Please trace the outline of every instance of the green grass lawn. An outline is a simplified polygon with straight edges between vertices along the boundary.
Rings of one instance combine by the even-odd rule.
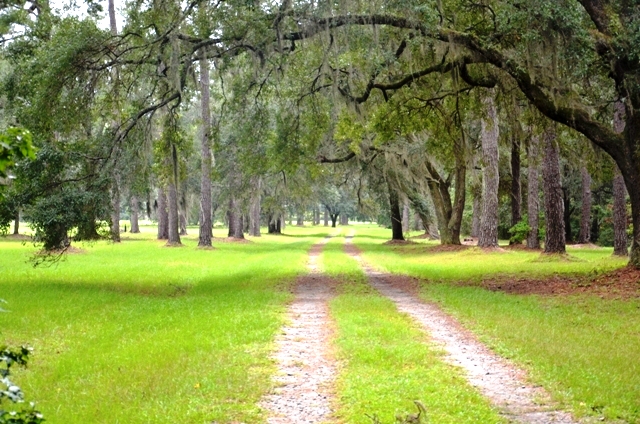
[[[572,261],[539,261],[539,253],[512,251],[504,253],[487,253],[474,249],[459,252],[435,253],[427,249],[434,241],[406,246],[386,246],[381,243],[389,239],[389,229],[359,228],[355,243],[365,252],[364,257],[382,271],[411,275],[425,279],[421,295],[441,304],[445,310],[457,317],[497,352],[513,360],[530,371],[531,380],[546,387],[557,401],[581,415],[603,416],[607,419],[621,419],[631,423],[640,423],[640,300],[609,300],[590,295],[554,297],[512,295],[449,283],[509,276],[540,278],[554,274],[586,274],[614,269],[625,265],[627,260],[611,257],[611,249],[568,249]]]
[[[255,402],[271,387],[270,377],[275,365],[268,359],[274,336],[282,324],[283,312],[290,295],[286,289],[296,276],[306,272],[307,248],[327,233],[323,228],[287,228],[288,236],[264,236],[249,244],[214,242],[215,251],[196,250],[197,230],[183,240],[185,248],[168,248],[154,238],[155,229],[144,227],[140,235],[123,234],[123,243],[116,245],[104,242],[79,246],[84,252],[70,255],[53,267],[33,269],[27,261],[34,250],[31,245],[0,238],[0,297],[6,300],[9,313],[0,314],[0,343],[15,345],[26,343],[36,348],[28,369],[15,372],[15,379],[51,423],[159,423],[258,422],[261,416]],[[224,237],[225,229],[215,235]]]
[[[459,370],[442,362],[441,352],[431,347],[425,334],[404,314],[399,313],[391,301],[381,296],[366,284],[366,279],[356,261],[343,253],[343,237],[336,237],[327,244],[322,256],[325,272],[342,282],[338,296],[332,300],[330,307],[336,326],[336,354],[341,363],[338,385],[337,413],[343,423],[371,423],[369,416],[377,416],[382,423],[393,423],[397,414],[404,416],[417,411],[412,401],[419,400],[426,406],[430,423],[499,423],[503,421],[481,396],[467,384]]]

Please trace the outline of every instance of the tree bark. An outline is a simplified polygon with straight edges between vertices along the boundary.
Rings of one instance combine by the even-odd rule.
[[[564,211],[563,213],[563,217],[565,232],[565,243],[573,243],[573,235],[571,225],[571,216],[572,212],[571,199],[568,187],[562,187],[563,201],[563,207]]]
[[[511,185],[511,212],[512,216],[511,225],[514,226],[520,222],[521,218],[521,205],[522,201],[521,186],[521,166],[520,155],[521,149],[520,140],[514,136],[512,139],[511,162],[511,174],[512,178]]]
[[[111,180],[112,184],[111,189],[111,204],[112,208],[111,215],[111,222],[110,233],[112,241],[118,243],[121,241],[120,236],[120,229],[119,225],[120,215],[120,194],[118,177],[113,173]]]
[[[619,256],[628,256],[627,237],[627,223],[626,198],[626,190],[623,178],[617,166],[615,166],[615,172],[613,182],[613,215],[614,237],[614,255]]]
[[[168,239],[169,235],[168,223],[169,221],[167,206],[167,198],[165,189],[166,188],[162,187],[158,189],[158,207],[157,211],[158,227],[158,233],[157,238],[163,240]]]
[[[255,237],[261,237],[260,228],[261,204],[261,177],[254,177],[251,179],[252,191],[250,203],[249,220],[249,235]]]
[[[314,212],[314,218],[313,225],[320,225],[320,213],[319,209],[317,205],[315,205],[313,210]]]
[[[168,240],[167,245],[181,245],[181,242],[179,232],[179,216],[178,193],[177,189],[178,185],[178,167],[177,150],[176,146],[172,144],[170,147],[172,176],[170,177],[170,181],[168,185]]]
[[[297,215],[297,220],[296,225],[299,226],[304,226],[304,213],[300,211],[299,211]]]
[[[331,220],[332,225],[331,226],[332,228],[336,228],[336,222],[339,215],[339,213],[337,214],[330,213],[329,215]]]
[[[539,174],[538,170],[539,140],[538,136],[532,136],[529,143],[527,155],[528,163],[527,207],[528,215],[528,223],[530,230],[527,240],[527,247],[531,249],[540,249],[539,230]]]
[[[243,228],[242,215],[239,202],[233,194],[229,201],[228,217],[229,223],[229,228],[228,237],[238,239],[244,239]]]
[[[582,200],[581,211],[581,222],[578,243],[585,244],[591,241],[590,233],[592,197],[591,188],[591,177],[586,167],[582,165],[581,170]]]
[[[616,165],[614,168],[613,193],[614,202],[613,207],[614,241],[614,255],[621,256],[625,256],[628,254],[626,229],[627,229],[626,194],[625,183],[620,168]],[[614,131],[617,133],[623,133],[625,129],[624,115],[625,111],[624,105],[621,101],[617,101],[614,105]],[[631,261],[636,267],[640,267],[640,257],[638,257],[639,261],[634,262],[634,243],[637,247],[638,240],[636,236],[638,232],[636,227],[640,222],[636,222],[635,213],[633,222],[634,230],[634,239],[631,249]],[[633,212],[634,195],[638,197],[637,190],[630,190],[632,205],[632,214]],[[640,252],[636,252],[636,256],[640,256]]]
[[[20,209],[18,208],[16,208],[14,226],[13,235],[19,235],[19,229],[20,213]]]
[[[410,211],[409,204],[408,202],[404,202],[403,206],[402,217],[402,228],[404,233],[408,233],[410,230]]]
[[[492,97],[488,97],[484,100],[487,107],[487,119],[482,119],[481,126],[481,135],[483,158],[483,189],[482,200],[483,198],[481,224],[478,245],[480,247],[487,248],[498,247],[498,190],[499,180],[498,157],[498,139],[499,135],[497,111]]]
[[[324,212],[324,226],[328,226],[329,224],[329,214],[327,209],[325,209]]]
[[[178,195],[176,185],[174,181],[173,181],[168,184],[168,238],[167,245],[180,245],[181,243],[179,232],[179,224],[178,201]]]
[[[390,211],[392,231],[392,240],[405,240],[402,229],[402,217],[400,209],[400,204],[397,191],[389,184],[388,185],[390,206]]]
[[[199,236],[198,247],[212,247],[212,198],[211,175],[212,164],[211,139],[211,123],[210,100],[209,75],[209,63],[205,55],[200,61],[201,119],[202,117],[201,150],[201,188],[200,203]]]
[[[471,237],[477,238],[480,233],[480,227],[482,212],[482,203],[481,188],[479,193],[474,194],[473,199],[473,212],[471,228]]]
[[[139,220],[139,204],[137,196],[133,195],[130,200],[130,218],[131,226],[130,233],[140,233],[138,218]]]
[[[566,249],[564,217],[564,208],[559,159],[559,149],[556,140],[556,136],[554,130],[548,129],[544,135],[543,183],[546,225],[545,253],[565,253]]]

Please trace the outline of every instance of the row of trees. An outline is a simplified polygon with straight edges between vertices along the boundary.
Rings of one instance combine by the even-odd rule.
[[[638,145],[640,94],[640,6],[628,0],[575,0],[528,2],[489,0],[341,2],[327,1],[191,1],[156,0],[122,5],[123,28],[118,32],[114,1],[109,2],[110,29],[102,30],[95,24],[100,5],[89,2],[87,18],[57,16],[46,2],[17,2],[4,5],[4,37],[3,122],[29,129],[39,150],[35,160],[19,163],[13,170],[15,178],[5,197],[12,219],[21,208],[47,250],[66,247],[71,233],[75,239],[96,238],[107,231],[99,223],[110,221],[109,236],[118,242],[120,206],[126,197],[132,219],[139,213],[141,201],[159,218],[159,236],[176,245],[193,209],[199,209],[199,246],[210,247],[212,215],[224,210],[232,237],[258,233],[260,218],[276,233],[286,206],[300,212],[322,204],[334,222],[339,209],[370,216],[387,215],[393,239],[403,239],[402,221],[410,206],[427,233],[445,244],[459,244],[465,218],[472,209],[470,230],[482,247],[496,247],[500,230],[529,235],[528,247],[536,248],[543,228],[546,252],[562,252],[575,233],[576,205],[580,205],[579,241],[588,242],[612,207],[617,252],[627,254],[627,195],[632,223],[630,263],[640,267],[640,152]],[[510,214],[499,217],[508,202]]]

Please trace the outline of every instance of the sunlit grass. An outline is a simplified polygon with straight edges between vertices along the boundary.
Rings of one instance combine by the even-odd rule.
[[[477,249],[443,253],[430,252],[426,247],[438,243],[428,242],[405,246],[386,246],[382,244],[388,237],[388,230],[373,228],[359,228],[355,243],[364,250],[366,259],[383,271],[411,275],[425,279],[422,294],[427,299],[437,301],[500,354],[510,358],[528,370],[533,381],[546,387],[555,399],[579,415],[591,415],[640,423],[640,300],[609,300],[589,295],[558,297],[525,296],[491,292],[478,287],[462,287],[452,282],[514,277],[544,278],[554,274],[587,275],[618,268],[626,264],[627,260],[611,256],[611,249],[568,248],[571,260],[540,260],[540,253],[521,251],[495,252],[488,253]]]
[[[215,250],[197,250],[197,229],[182,240],[186,247],[168,248],[154,238],[155,229],[143,227],[142,235],[123,234],[123,243],[116,245],[106,242],[78,246],[83,252],[70,255],[53,267],[33,269],[27,261],[35,248],[17,241],[0,241],[0,298],[7,300],[10,313],[0,315],[1,341],[13,345],[27,343],[36,348],[28,370],[17,372],[15,378],[51,423],[151,423],[256,422],[262,418],[256,402],[270,387],[274,365],[268,358],[274,336],[281,325],[283,312],[290,295],[286,289],[296,276],[306,271],[307,249],[326,233],[322,228],[286,228],[289,235],[256,237],[250,245],[214,241]],[[220,230],[215,235],[224,236],[226,231]]]
[[[342,237],[330,241],[325,248],[323,259],[326,273],[342,281],[338,295],[331,303],[331,312],[336,324],[336,354],[341,363],[338,385],[338,415],[344,423],[372,423],[370,416],[376,416],[384,423],[393,423],[397,414],[405,416],[416,411],[413,400],[419,400],[426,406],[430,423],[497,423],[502,421],[481,396],[466,383],[459,370],[443,363],[439,352],[431,346],[423,331],[416,327],[410,318],[398,312],[391,301],[381,296],[366,283],[366,279],[356,261],[342,252]]]

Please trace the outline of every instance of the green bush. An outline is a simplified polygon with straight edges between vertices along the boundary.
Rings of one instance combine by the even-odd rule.
[[[511,236],[510,238],[510,242],[520,244],[527,238],[532,228],[528,224],[527,216],[526,216],[515,225],[511,227],[508,231]]]

